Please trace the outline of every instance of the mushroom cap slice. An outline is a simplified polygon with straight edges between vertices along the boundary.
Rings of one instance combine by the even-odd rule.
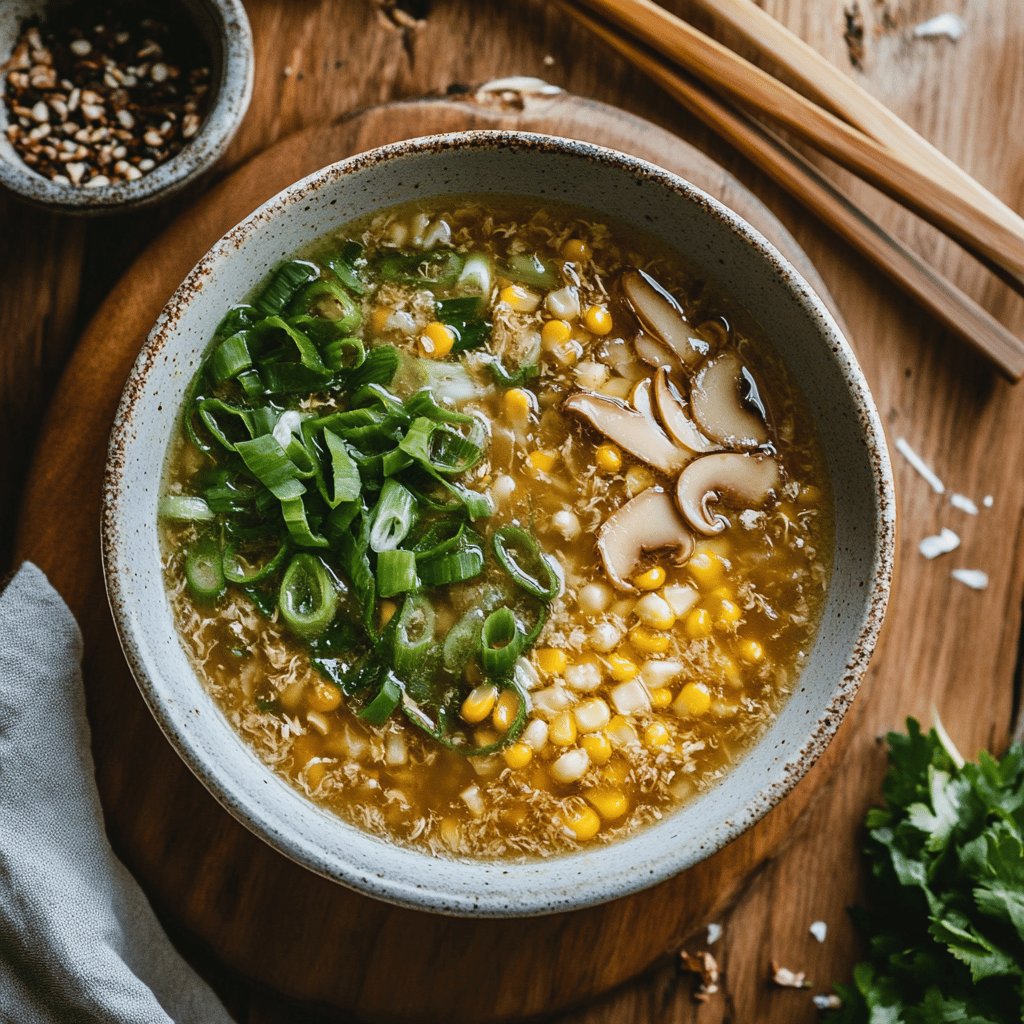
[[[563,410],[573,414],[584,420],[606,437],[637,458],[665,474],[671,475],[681,470],[691,458],[691,453],[677,446],[660,427],[652,414],[636,410],[618,399],[590,392],[581,391],[570,396],[563,404]]]
[[[685,367],[693,368],[710,352],[709,343],[693,331],[679,303],[652,277],[644,271],[634,268],[625,271],[620,278],[620,285],[624,298],[645,330],[668,347]]]
[[[653,390],[655,406],[661,423],[668,435],[678,444],[698,454],[703,454],[717,450],[717,445],[703,435],[689,414],[685,400],[671,381],[667,369],[663,367],[658,370],[654,380]]]
[[[654,336],[641,329],[634,338],[633,344],[637,357],[644,363],[654,368],[667,367],[670,371],[681,372],[683,368],[681,362],[674,352]]]
[[[690,392],[690,407],[694,418],[704,434],[728,448],[737,449],[748,449],[760,447],[768,442],[769,434],[763,406],[754,380],[735,353],[726,351],[708,361],[694,377]]]
[[[694,538],[681,517],[670,494],[660,487],[653,487],[644,491],[616,510],[604,523],[598,531],[597,547],[607,576],[614,586],[622,590],[635,591],[635,587],[630,581],[645,552],[663,549],[674,549],[679,563],[689,558],[694,548]]]
[[[730,525],[728,519],[711,507],[722,501],[741,508],[763,507],[774,493],[780,490],[782,481],[780,469],[776,459],[770,455],[732,452],[718,452],[705,455],[691,462],[678,476],[675,495],[677,506],[687,524],[703,535],[714,535],[720,533]]]

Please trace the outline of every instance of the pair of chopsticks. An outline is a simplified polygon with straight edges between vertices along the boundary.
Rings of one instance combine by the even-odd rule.
[[[912,129],[751,0],[690,0],[694,6],[732,28],[763,57],[785,70],[807,95],[793,89],[650,0],[556,0],[559,6],[633,64],[765,172],[891,278],[946,327],[991,360],[1014,383],[1024,376],[1024,343],[971,298],[839,192],[813,164],[747,110],[775,124],[873,184],[952,237],[1019,293],[1024,294],[1024,220]]]

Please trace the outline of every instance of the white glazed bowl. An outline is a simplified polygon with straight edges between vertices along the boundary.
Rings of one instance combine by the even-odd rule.
[[[852,700],[876,640],[888,594],[893,554],[894,506],[891,473],[879,418],[855,358],[832,317],[791,265],[756,231],[708,195],[663,169],[616,152],[564,139],[513,132],[473,132],[425,138],[383,147],[322,169],[278,194],[218,241],[185,280],[159,317],[130,375],[113,428],[105,486],[102,534],[106,581],[113,614],[128,661],[153,714],[179,754],[222,804],[257,835],[300,864],[359,891],[409,907],[467,916],[521,916],[586,907],[648,887],[706,858],[752,825],[789,791],[826,747]],[[817,640],[798,686],[764,736],[716,788],[628,839],[565,856],[520,862],[437,858],[369,835],[310,802],[260,761],[234,731],[200,683],[177,636],[161,576],[156,507],[166,449],[187,384],[225,308],[244,297],[276,262],[330,230],[391,204],[437,196],[483,193],[526,195],[544,203],[565,200],[655,235],[695,262],[713,286],[743,306],[776,348],[809,403],[826,451],[836,508],[834,570]]]

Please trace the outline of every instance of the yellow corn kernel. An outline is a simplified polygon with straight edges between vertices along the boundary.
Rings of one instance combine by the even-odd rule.
[[[711,696],[707,686],[703,683],[697,682],[690,682],[683,686],[674,704],[675,709],[681,713],[694,716],[706,714],[711,705]]]
[[[642,624],[659,630],[669,630],[676,624],[676,616],[668,602],[659,594],[652,592],[646,592],[634,605],[633,612]]]
[[[562,245],[561,254],[565,260],[576,262],[583,262],[589,259],[592,254],[591,248],[587,242],[581,239],[575,238],[570,238]]]
[[[623,715],[615,715],[606,727],[605,732],[612,744],[616,746],[631,746],[638,741],[636,731],[630,722]]]
[[[567,666],[567,656],[564,650],[554,648],[538,648],[535,653],[535,660],[539,669],[547,674],[558,675],[563,673]]]
[[[593,806],[604,820],[611,821],[621,817],[628,810],[629,802],[625,794],[616,790],[595,790],[588,790],[584,795],[586,800]]]
[[[464,720],[472,725],[482,722],[492,712],[498,697],[496,686],[489,684],[483,684],[474,688],[465,699],[461,708],[461,714]]]
[[[515,312],[528,313],[534,312],[538,307],[540,300],[539,296],[521,285],[509,285],[501,290],[499,294],[499,301],[508,306]]]
[[[663,709],[668,707],[672,702],[672,691],[665,687],[658,687],[650,690],[650,698],[652,707],[656,709]]]
[[[575,743],[578,731],[574,716],[568,711],[563,711],[555,716],[551,721],[549,727],[548,737],[551,742],[559,746],[570,746]]]
[[[685,619],[685,632],[689,638],[698,639],[710,636],[713,628],[711,616],[707,609],[699,608],[690,612]]]
[[[389,307],[378,305],[373,309],[370,319],[371,330],[376,334],[382,334],[386,330],[388,321],[393,311]]]
[[[639,670],[637,664],[631,659],[623,655],[616,653],[608,656],[607,661],[609,669],[609,673],[614,681],[621,682],[625,682],[635,678]]]
[[[570,340],[572,333],[571,325],[566,321],[559,319],[554,319],[544,322],[541,331],[541,341],[547,351]]]
[[[602,776],[609,782],[615,785],[621,785],[625,783],[629,776],[629,765],[621,760],[617,760],[607,765]]]
[[[504,410],[508,418],[516,422],[521,422],[527,419],[533,407],[530,394],[522,388],[512,388],[505,393],[503,401]]]
[[[563,367],[568,368],[575,366],[583,352],[582,346],[576,340],[571,340],[558,345],[554,345],[547,350],[553,359]]]
[[[527,743],[517,742],[505,749],[503,756],[506,763],[511,769],[520,769],[529,764],[533,756],[533,750]]]
[[[580,744],[589,756],[591,763],[599,766],[605,764],[610,759],[612,752],[612,746],[607,736],[602,731],[585,735],[580,739]]]
[[[326,713],[336,710],[341,702],[341,692],[337,687],[325,681],[318,681],[311,689],[307,697],[307,702],[310,708],[316,711]]]
[[[553,469],[557,460],[557,455],[552,452],[538,449],[529,453],[527,457],[530,466],[535,473],[550,473]]]
[[[713,552],[704,551],[694,554],[687,564],[687,570],[700,588],[708,590],[718,585],[724,576],[725,566],[721,557]]]
[[[603,472],[608,473],[617,473],[621,470],[623,461],[621,452],[618,447],[612,444],[602,444],[596,450],[595,457],[598,468]]]
[[[644,736],[644,741],[647,746],[652,747],[662,747],[668,745],[671,741],[671,735],[666,726],[659,722],[653,722],[645,729]]]
[[[600,336],[608,335],[612,328],[612,316],[603,305],[591,305],[584,314],[584,324],[591,333]]]
[[[729,629],[739,621],[742,616],[742,611],[736,603],[728,599],[723,599],[719,604],[715,625],[721,629]]]
[[[397,606],[396,602],[384,599],[379,603],[378,610],[379,622],[382,629],[386,626],[397,611]]]
[[[326,772],[326,765],[322,762],[317,761],[308,765],[305,771],[305,777],[308,784],[312,789],[316,789],[323,780]]]
[[[666,579],[666,570],[660,566],[654,566],[634,577],[632,582],[638,589],[648,591],[656,590],[664,584]]]
[[[564,821],[566,825],[578,841],[584,842],[594,838],[600,829],[601,821],[596,811],[589,807],[585,807],[564,816]]]
[[[760,664],[764,657],[764,650],[762,644],[754,639],[746,639],[739,645],[739,653],[742,660],[750,665]]]
[[[630,640],[633,646],[644,653],[653,654],[663,654],[669,649],[670,643],[669,636],[644,626],[636,626],[630,633]]]
[[[420,354],[427,358],[436,359],[444,358],[451,352],[455,339],[454,332],[446,325],[435,320],[425,327],[419,339]]]
[[[492,714],[492,720],[494,727],[503,733],[508,731],[515,719],[519,709],[519,698],[513,689],[505,689],[496,702]]]

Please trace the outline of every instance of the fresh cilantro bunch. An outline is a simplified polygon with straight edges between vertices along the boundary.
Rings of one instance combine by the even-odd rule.
[[[848,1024],[1018,1024],[1024,1020],[1024,746],[1014,745],[1000,761],[983,753],[976,764],[965,762],[942,730],[923,734],[917,721],[907,720],[908,735],[888,735],[890,766],[882,789],[887,806],[869,811],[865,822],[870,834],[865,851],[870,868],[868,908],[859,918],[870,940],[869,958],[855,967],[853,986],[838,988],[844,1007],[833,1019]]]

